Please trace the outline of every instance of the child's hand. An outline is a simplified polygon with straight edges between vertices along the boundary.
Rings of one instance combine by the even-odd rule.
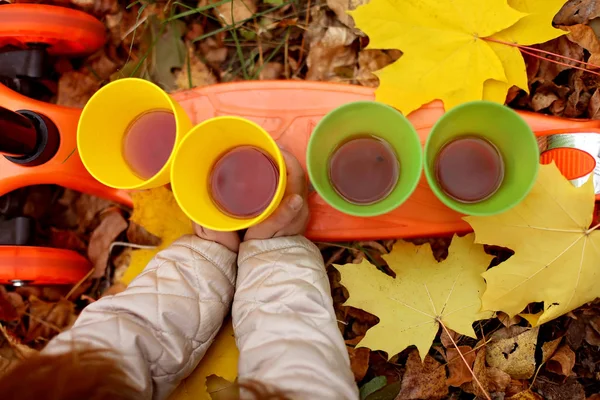
[[[236,253],[238,252],[240,243],[240,238],[238,232],[226,232],[216,231],[210,230],[199,225],[193,222],[194,233],[200,238],[218,243],[226,247],[232,251]]]
[[[277,209],[273,214],[264,221],[248,229],[244,237],[244,241],[256,239],[267,239],[275,237],[300,235],[304,233],[309,219],[309,210],[307,200],[308,188],[304,172],[300,163],[293,155],[284,150],[282,152],[287,168],[287,183],[285,196]]]

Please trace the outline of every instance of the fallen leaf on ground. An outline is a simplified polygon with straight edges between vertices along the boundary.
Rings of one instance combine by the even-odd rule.
[[[201,87],[217,83],[217,80],[210,70],[195,54],[194,47],[190,45],[187,50],[187,56],[189,59],[182,66],[181,70],[176,73],[176,85],[178,89],[189,89],[197,87]]]
[[[505,400],[544,400],[542,397],[535,393],[530,391],[531,390],[527,390],[506,398]]]
[[[25,340],[25,344],[40,339],[50,339],[71,326],[76,321],[75,308],[74,303],[68,300],[62,299],[55,303],[45,302],[34,296],[30,296],[29,301],[30,305],[29,312],[29,326]]]
[[[596,89],[593,93],[590,99],[588,107],[588,116],[592,119],[600,119],[600,90]]]
[[[133,251],[130,264],[123,278],[124,283],[128,284],[136,276],[142,271],[157,252],[171,245],[175,240],[184,235],[193,233],[192,224],[188,217],[186,216],[177,204],[173,196],[172,192],[164,187],[136,192],[132,194],[132,199],[134,204],[132,216],[130,220],[142,226],[150,233],[162,239],[161,243],[156,249],[140,250]],[[168,215],[168,219],[163,217]]]
[[[251,18],[257,11],[257,7],[254,0],[232,0],[232,1],[219,5],[213,9],[214,14],[221,20],[222,24],[230,26],[234,24],[234,20],[237,27],[245,20]],[[218,0],[210,0],[210,3],[216,3]]]
[[[442,330],[440,337],[441,342],[445,349],[446,348],[451,348],[455,347],[454,344],[457,343],[461,335],[457,333],[450,329],[446,330]],[[450,335],[448,333],[449,331]]]
[[[572,374],[573,367],[575,366],[576,356],[572,349],[567,345],[562,345],[555,353],[546,364],[546,369],[551,372],[568,377]]]
[[[446,372],[439,362],[429,355],[422,361],[419,355],[418,351],[412,351],[409,355],[406,364],[406,371],[403,377],[400,391],[395,399],[400,400],[411,400],[435,398],[443,398],[448,392],[448,388],[446,384]]]
[[[472,327],[472,322],[489,317],[490,313],[480,313],[480,295],[486,286],[480,275],[487,267],[493,257],[485,253],[482,245],[474,245],[472,234],[462,237],[455,236],[452,241],[447,259],[439,263],[434,260],[430,245],[416,246],[408,242],[400,241],[395,244],[391,253],[382,256],[398,277],[395,279],[379,271],[375,266],[364,260],[359,264],[348,264],[337,267],[341,274],[341,284],[349,291],[349,297],[345,305],[356,307],[378,316],[381,321],[368,331],[359,345],[375,350],[384,350],[390,358],[414,343],[424,359],[440,326],[440,320],[447,328],[471,337],[476,337]]]
[[[80,234],[92,229],[97,224],[97,220],[100,213],[115,204],[108,200],[74,191],[75,190],[65,189],[64,193],[57,202],[67,209],[59,216],[61,220],[66,220],[70,228],[72,224],[76,227],[76,234]]]
[[[568,0],[556,15],[553,22],[557,25],[572,25],[586,23],[590,20],[600,16],[600,2],[597,0]]]
[[[153,246],[157,246],[161,243],[161,239],[147,231],[144,227],[134,222],[130,222],[126,232],[127,240],[131,243],[140,245]]]
[[[521,317],[517,315],[512,317],[513,318],[510,317],[506,314],[502,312],[497,312],[497,317],[504,326],[508,328],[509,327],[519,324],[519,323],[522,319]]]
[[[488,365],[495,367],[505,372],[515,379],[528,379],[532,377],[535,371],[536,362],[535,359],[535,352],[539,328],[530,329],[517,326],[508,328],[504,328],[494,333],[491,337],[492,340],[487,344],[487,351],[486,360]]]
[[[471,369],[476,358],[476,352],[469,346],[459,346],[458,349],[454,348],[448,348],[446,351],[447,364],[449,373],[446,383],[451,386],[460,387],[462,384],[473,381],[473,376],[469,367]],[[460,356],[459,351],[467,361],[468,367]]]
[[[491,0],[480,2],[462,0],[458,2],[429,0],[416,3],[409,0],[374,0],[350,13],[358,27],[370,37],[369,49],[397,49],[405,53],[398,61],[378,72],[381,83],[376,92],[377,100],[390,104],[406,114],[435,99],[442,99],[447,110],[461,103],[482,98],[504,103],[509,88],[514,85],[528,91],[525,63],[517,47],[492,42],[486,38],[525,45],[544,42],[562,35],[563,31],[553,28],[551,22],[554,15],[563,4],[563,0],[512,0],[509,7],[506,0]]]
[[[346,77],[340,76],[339,70],[346,68],[354,69],[357,59],[356,50],[350,46],[356,38],[356,35],[349,29],[337,21],[330,19],[324,12],[316,10],[313,15],[313,20],[307,29],[306,37],[310,44],[307,60],[308,69],[305,80],[332,81],[338,82],[349,81],[351,77]]]
[[[491,393],[504,392],[512,380],[509,375],[498,368],[492,367],[488,367],[486,364],[486,347],[483,345],[477,353],[473,368],[474,375],[477,377],[481,387],[474,380],[470,382],[463,384],[462,388],[466,391],[474,394],[479,398],[484,398]]]
[[[21,343],[17,337],[9,332],[4,326],[0,325],[0,378],[12,368],[17,363],[38,354],[38,351],[31,348]]]
[[[50,230],[50,242],[51,247],[72,250],[77,252],[81,254],[86,254],[87,244],[82,240],[81,236],[74,231],[70,230],[62,230],[51,227]]]
[[[355,28],[355,24],[353,19],[347,12],[354,10],[358,7],[368,2],[368,0],[327,0],[327,5],[336,15],[339,21],[348,27],[348,28],[353,29],[353,32],[358,35],[364,35],[361,31]]]
[[[169,400],[211,400],[207,385],[208,377],[215,375],[227,381],[232,382],[236,380],[239,353],[235,343],[233,328],[232,324],[230,320],[226,320],[209,349],[196,368],[187,378],[183,379],[169,398]]]
[[[374,378],[365,384],[360,388],[359,395],[360,400],[364,400],[371,394],[379,390],[387,385],[387,378],[384,376],[379,376]]]
[[[558,348],[562,340],[562,336],[561,338],[546,342],[542,345],[542,364],[546,363],[554,354]]]
[[[584,387],[574,378],[571,378],[566,381],[559,383],[554,382],[544,379],[536,379],[533,385],[537,392],[541,395],[544,400],[584,400],[586,399]]]
[[[22,298],[18,293],[12,292],[7,292],[4,286],[0,286],[0,321],[15,321],[19,320],[24,314],[27,308]]]
[[[346,347],[349,354],[351,368],[356,382],[360,382],[366,374],[369,366],[370,350],[367,348],[360,348]]]
[[[167,92],[176,90],[178,88],[174,72],[184,68],[186,57],[186,46],[182,38],[185,34],[186,26],[184,22],[180,20],[171,21],[167,23],[163,23],[153,16],[149,18],[149,32],[153,46],[148,57],[149,62],[148,67],[148,72],[152,81],[162,88]]]
[[[101,86],[117,69],[118,65],[105,54],[103,50],[100,51],[86,60],[86,64],[77,71],[69,71],[61,75],[58,82],[57,103],[59,105],[81,108],[86,104],[89,99]]]
[[[119,210],[114,210],[104,215],[100,224],[92,233],[88,249],[88,257],[92,263],[95,269],[91,277],[97,278],[104,276],[110,254],[110,249],[111,245],[122,232],[126,230],[128,225],[126,221]]]
[[[565,106],[567,96],[571,90],[568,86],[560,86],[551,81],[547,81],[536,87],[530,101],[530,105],[533,110],[537,112],[545,109],[551,106],[558,101],[563,101],[563,111]]]
[[[389,65],[395,61],[401,56],[401,52],[393,50],[389,51],[364,49],[358,53],[358,64],[359,68],[357,73],[355,79],[360,85],[370,87],[377,87],[379,84],[379,80],[374,72],[383,68]]]
[[[578,24],[580,25],[566,26],[564,28],[569,31],[567,38],[590,52],[590,57],[586,62],[597,65],[600,63],[600,42],[594,31],[588,25]]]
[[[582,47],[563,36],[551,41],[538,45],[541,50],[565,56],[575,60],[582,61],[584,58],[584,50]],[[570,69],[574,66],[580,64],[570,60],[565,60],[559,59],[560,63],[556,63],[555,60],[548,61],[544,60],[540,61],[537,78],[543,82],[548,82],[553,80],[563,71]]]
[[[540,166],[539,176],[530,193],[523,201],[512,209],[500,215],[487,217],[466,217],[465,219],[474,229],[477,243],[491,243],[512,249],[515,253],[510,259],[482,274],[488,285],[482,299],[482,309],[501,310],[511,316],[518,314],[531,302],[544,302],[544,312],[537,321],[538,325],[549,321],[595,299],[600,295],[600,252],[600,231],[588,231],[592,220],[595,201],[594,189],[592,180],[578,189],[564,178],[554,164]]]
[[[239,386],[234,382],[229,381],[219,376],[213,374],[206,377],[206,391],[210,396],[211,400],[224,400],[239,399]]]

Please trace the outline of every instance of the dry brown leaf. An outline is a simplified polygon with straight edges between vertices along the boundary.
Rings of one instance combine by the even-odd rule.
[[[108,259],[110,255],[110,248],[111,244],[128,226],[127,222],[118,210],[115,210],[104,214],[100,224],[92,233],[88,249],[88,257],[92,263],[95,269],[92,276],[97,278],[103,276],[106,270]]]
[[[406,370],[403,377],[400,391],[395,400],[440,399],[447,395],[448,391],[448,387],[446,384],[446,372],[439,362],[427,354],[423,364],[417,350],[410,351],[410,353],[406,362]]]
[[[87,245],[82,239],[75,231],[69,230],[63,230],[57,229],[50,227],[50,242],[51,247],[72,250],[85,255],[87,249]]]
[[[18,293],[12,292],[7,292],[4,286],[0,286],[0,321],[18,321],[24,314],[27,308],[22,298]]]
[[[531,383],[527,380],[516,380],[512,379],[507,387],[506,386],[505,392],[505,396],[508,397],[513,396],[526,391],[529,390],[530,384]]]
[[[556,351],[562,340],[562,336],[561,338],[546,342],[542,345],[542,364],[546,363],[554,354]]]
[[[308,39],[310,46],[307,58],[308,71],[306,76],[306,80],[329,81],[345,82],[350,81],[354,74],[350,77],[344,77],[339,75],[340,69],[349,68],[354,70],[357,59],[356,51],[350,46],[356,38],[356,35],[348,28],[342,25],[339,21],[330,19],[323,10],[315,10],[313,13],[313,20],[307,29],[306,38]]]
[[[18,362],[38,354],[37,351],[21,343],[18,338],[7,330],[4,326],[0,325],[0,378],[12,368]]]
[[[131,247],[127,247],[117,256],[113,260],[114,271],[113,282],[118,282],[122,281],[131,263],[132,256],[133,250]]]
[[[486,359],[488,365],[498,368],[508,374],[515,379],[528,379],[532,377],[535,371],[535,350],[539,328],[530,329],[517,326],[508,328],[504,328],[494,333],[491,338],[492,340],[488,343]]]
[[[497,312],[497,317],[504,326],[508,328],[514,325],[517,325],[523,319],[518,315],[516,315],[511,318],[505,313],[500,311],[501,312]]]
[[[197,87],[201,87],[213,84],[217,82],[215,77],[210,70],[196,55],[193,46],[188,46],[188,57],[190,57],[189,66],[189,72],[188,69],[188,61],[185,62],[183,68],[175,74],[175,81],[178,89],[188,89]],[[190,80],[190,74],[191,76],[191,83]]]
[[[228,50],[225,46],[225,43],[221,35],[218,34],[213,37],[208,38],[200,42],[199,47],[205,61],[214,68],[218,69],[221,64],[226,60],[228,54]]]
[[[535,393],[530,391],[531,390],[528,390],[521,392],[512,396],[505,398],[505,400],[544,400],[542,397]]]
[[[220,19],[223,25],[231,25],[235,22],[237,27],[242,24],[244,20],[251,18],[257,11],[257,7],[254,0],[232,0],[232,1],[218,6],[213,9],[215,16]],[[210,0],[210,4],[215,3],[219,0]],[[204,4],[206,0],[202,0],[198,5]]]
[[[358,71],[355,77],[356,81],[361,85],[369,87],[377,87],[379,84],[379,79],[372,73],[381,69],[397,60],[402,53],[396,50],[387,51],[371,49],[363,49],[358,54]]]
[[[485,392],[483,392],[481,387],[473,381],[465,384],[462,386],[463,390],[474,394],[479,398],[484,398],[491,393],[504,392],[511,382],[511,379],[509,375],[497,368],[486,366],[486,348],[484,345],[477,353],[473,368],[473,372],[478,379]],[[479,346],[482,343],[478,343]]]
[[[358,382],[362,380],[366,374],[369,366],[370,352],[369,348],[359,348],[347,347],[348,354],[350,359],[351,369],[354,375],[355,381]]]
[[[259,80],[276,80],[280,78],[283,72],[284,68],[283,64],[276,62],[268,62],[260,69],[259,76]]]
[[[570,87],[556,85],[553,81],[549,81],[543,83],[536,87],[534,92],[531,98],[530,105],[533,110],[537,112],[552,106],[557,100],[565,100],[567,95],[570,91]]]
[[[555,353],[546,364],[546,369],[551,372],[561,375],[566,376],[571,376],[573,368],[575,366],[576,356],[572,349],[567,345],[562,345]]]
[[[88,58],[85,65],[77,71],[70,71],[65,73],[59,77],[57,99],[57,104],[65,106],[76,107],[80,108],[84,106],[92,95],[100,88],[104,80],[108,80],[111,74],[115,72],[119,66],[107,56],[103,49]]]
[[[80,193],[66,188],[58,203],[66,208],[65,212],[58,216],[61,221],[65,221],[63,224],[70,228],[77,227],[76,233],[79,234],[94,228],[97,223],[97,219],[100,213],[115,204],[113,202],[98,197]]]
[[[600,90],[596,89],[593,93],[589,103],[588,106],[588,116],[592,119],[600,119]]]
[[[592,19],[600,16],[600,1],[596,0],[569,0],[557,14],[552,22],[557,25],[572,25],[585,23]]]
[[[76,320],[75,307],[73,302],[63,299],[55,303],[46,302],[41,300],[35,296],[30,296],[29,300],[30,304],[29,315],[29,326],[25,340],[25,344],[40,339],[50,339],[59,333],[71,326]]]
[[[134,222],[130,221],[127,230],[126,235],[129,242],[140,245],[151,246],[157,246],[161,243],[161,239],[147,231],[144,227]]]
[[[585,391],[582,385],[574,378],[567,379],[567,381],[559,383],[539,378],[534,382],[534,387],[544,400],[586,400]]]
[[[90,72],[71,71],[64,74],[59,78],[57,98],[57,104],[62,106],[82,108],[96,91],[100,88],[101,82]]]
[[[345,25],[349,28],[353,29],[353,32],[357,35],[366,36],[360,30],[355,28],[355,24],[353,18],[347,12],[354,10],[361,5],[366,4],[369,0],[327,0],[327,5],[336,15],[339,21]]]
[[[470,346],[459,346],[458,349],[454,348],[448,348],[446,351],[446,357],[448,364],[449,375],[446,381],[447,384],[451,386],[460,387],[462,384],[473,381],[473,376],[469,368],[472,368],[476,358],[476,354]],[[459,351],[467,361],[468,367],[460,356]]]
[[[583,61],[584,55],[584,49],[576,43],[574,43],[565,36],[561,36],[561,37],[539,45],[539,48],[545,51],[551,52],[565,56],[579,61]],[[576,62],[560,59],[559,61],[568,65],[562,65],[549,61],[541,61],[538,72],[538,78],[544,81],[552,81],[557,77],[559,73],[567,69],[571,69],[573,65],[578,65]]]
[[[580,24],[576,25],[562,27],[570,32],[566,37],[573,42],[578,44],[585,49],[589,51],[590,55],[588,62],[597,65],[600,63],[600,42],[594,31],[587,25]]]
[[[442,344],[445,348],[455,348],[454,343],[458,343],[459,338],[460,339],[461,335],[457,333],[450,329],[446,330],[445,328],[441,333],[440,339]],[[450,337],[447,332],[449,332],[451,336],[452,340],[451,341]]]

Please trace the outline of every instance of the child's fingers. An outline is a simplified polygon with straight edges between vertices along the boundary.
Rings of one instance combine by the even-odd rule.
[[[300,213],[304,204],[304,200],[300,194],[293,194],[285,197],[281,204],[271,216],[261,223],[249,229],[246,234],[244,240],[265,239],[273,237],[276,233],[292,223],[297,215]]]
[[[287,170],[287,179],[286,194],[298,194],[306,198],[307,192],[307,185],[305,177],[304,171],[299,161],[290,153],[284,150],[281,151],[285,162]]]

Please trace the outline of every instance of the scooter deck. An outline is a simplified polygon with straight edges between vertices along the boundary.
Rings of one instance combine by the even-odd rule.
[[[275,81],[271,82],[246,82],[222,84],[178,92],[172,95],[183,107],[195,123],[220,115],[237,115],[251,120],[262,126],[305,166],[305,151],[311,133],[318,122],[325,114],[340,105],[359,100],[374,100],[374,91],[369,88],[347,85],[300,81]],[[308,199],[312,214],[306,236],[313,240],[338,241],[447,235],[457,232],[468,232],[470,227],[462,220],[462,215],[450,210],[437,199],[422,176],[418,187],[408,201],[392,212],[378,217],[362,218],[345,215],[326,204],[315,191],[311,191]],[[27,109],[44,114],[53,120],[61,132],[61,142],[57,155],[44,165],[35,167],[22,167],[0,157],[0,195],[27,185],[53,183],[131,205],[131,200],[126,192],[109,188],[99,183],[87,173],[76,151],[76,129],[80,110],[39,102],[20,95],[0,85],[0,104],[14,110]],[[574,134],[579,138],[600,137],[600,121],[562,119],[533,113],[520,112],[543,143],[549,138]],[[554,159],[570,180],[586,176],[594,170],[598,153],[593,151],[572,150],[564,151],[554,148],[542,156],[544,163]],[[444,112],[442,102],[434,102],[408,115],[423,144],[431,128]]]

